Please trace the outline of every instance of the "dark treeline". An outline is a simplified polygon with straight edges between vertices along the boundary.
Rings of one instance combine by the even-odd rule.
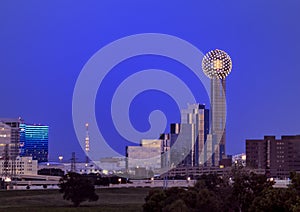
[[[111,175],[113,176],[104,176],[99,173],[90,173],[88,174],[82,174],[81,176],[86,179],[90,180],[94,185],[109,186],[109,184],[131,183],[130,182],[127,178]],[[62,169],[52,168],[45,168],[38,171],[38,175],[42,175],[59,176],[63,177],[65,174],[63,170]],[[121,178],[121,182],[120,180]]]
[[[95,185],[105,186],[109,186],[109,184],[117,184],[132,183],[127,178],[116,176],[103,176],[100,174],[95,174],[92,173],[88,174],[82,174],[82,178],[83,177],[89,180]]]
[[[225,212],[254,212],[258,211],[265,212],[293,212],[300,211],[300,174],[291,173],[292,184],[287,188],[273,188],[274,182],[270,180],[265,176],[252,173],[239,168],[235,168],[230,175],[221,177],[213,174],[207,175],[202,175],[197,182],[194,187],[190,187],[186,189],[182,188],[170,188],[165,190],[159,189],[151,190],[145,199],[145,203],[143,206],[144,212],[154,212],[158,211],[166,212],[170,211],[193,212],[201,211],[216,212],[224,211]]]

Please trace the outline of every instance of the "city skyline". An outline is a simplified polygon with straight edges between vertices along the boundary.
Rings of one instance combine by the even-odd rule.
[[[5,1],[0,3],[0,13],[2,17],[0,24],[3,31],[0,35],[0,58],[1,76],[0,81],[1,97],[4,101],[1,106],[0,117],[21,117],[29,123],[41,123],[51,127],[49,138],[49,152],[50,160],[58,160],[58,155],[63,155],[66,160],[71,157],[71,152],[76,152],[78,157],[84,160],[85,156],[76,138],[72,123],[72,95],[76,80],[83,66],[96,51],[114,40],[137,33],[152,32],[164,33],[177,36],[190,42],[205,53],[212,49],[219,48],[226,51],[232,58],[234,65],[227,82],[227,125],[226,154],[234,154],[245,152],[245,139],[250,138],[260,138],[266,135],[294,135],[300,133],[299,121],[300,117],[300,101],[297,97],[300,90],[300,85],[297,80],[300,76],[300,63],[297,57],[300,47],[300,28],[297,23],[299,2],[280,3],[276,1],[270,4],[256,0],[248,3],[238,1],[220,2],[217,7],[211,2],[202,3],[195,1],[188,3],[151,1],[151,3],[133,1],[129,3],[99,2],[92,5],[67,2],[56,3],[20,2],[16,3]],[[107,78],[106,84],[116,85],[125,76],[137,70],[155,67],[177,73],[183,80],[194,83],[193,76],[183,74],[187,68],[161,57],[151,57],[141,56],[121,64]],[[153,101],[148,105],[142,101],[148,98],[157,99],[167,105],[172,105],[172,101],[161,94],[149,92],[137,98],[132,106],[132,111],[138,111],[133,116],[137,129],[147,130],[146,113],[156,107],[157,102]],[[167,114],[171,123],[179,122],[180,114],[178,109],[172,107]],[[199,103],[209,104],[208,98],[203,91],[198,97]],[[97,116],[101,118],[101,102],[96,101]],[[211,9],[214,5],[215,18],[211,16]],[[193,90],[197,90],[201,85],[191,85]],[[103,94],[110,93],[109,86]],[[127,70],[121,76],[119,70]],[[111,136],[113,132],[108,132],[106,136]],[[125,152],[125,147],[118,150]]]

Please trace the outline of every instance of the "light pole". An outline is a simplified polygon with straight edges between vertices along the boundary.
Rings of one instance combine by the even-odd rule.
[[[61,163],[62,163],[63,157],[64,156],[60,156],[58,157],[60,162]]]

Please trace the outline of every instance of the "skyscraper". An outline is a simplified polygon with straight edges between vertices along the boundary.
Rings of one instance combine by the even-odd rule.
[[[181,109],[181,123],[171,124],[171,132],[169,136],[171,148],[170,157],[170,165],[173,166],[175,165],[192,166],[204,165],[210,155],[207,155],[206,142],[207,136],[209,132],[209,110],[205,108],[205,105],[197,104],[189,104],[187,109]],[[174,145],[176,141],[177,145]]]
[[[33,160],[38,160],[38,162],[47,162],[48,160],[48,137],[49,127],[47,126],[41,125],[37,125],[21,124],[20,127],[20,151],[21,149],[20,155],[23,156],[32,156]]]
[[[189,104],[187,109],[185,109],[181,110],[181,124],[186,124],[192,126],[192,136],[194,141],[192,145],[191,156],[191,163],[193,166],[202,165],[206,162],[207,158],[205,146],[206,138],[207,140],[207,135],[209,132],[209,110],[205,108],[205,105],[197,104]]]
[[[202,63],[202,68],[204,72],[211,80],[211,113],[210,117],[211,121],[211,130],[210,132],[212,136],[212,146],[214,149],[214,165],[218,165],[218,164],[225,156],[226,134],[226,78],[231,71],[232,67],[232,63],[230,58],[228,54],[221,50],[216,49],[207,53],[204,57]]]

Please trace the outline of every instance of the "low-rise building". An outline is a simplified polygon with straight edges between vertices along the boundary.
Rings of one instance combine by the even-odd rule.
[[[37,175],[38,165],[37,160],[33,160],[32,157],[17,157],[16,160],[7,160],[9,161],[4,160],[0,160],[0,174],[3,176],[7,175],[9,176],[14,174],[19,175]]]
[[[281,139],[278,139],[274,136],[265,136],[264,139],[246,140],[246,167],[254,169],[264,169],[266,173],[271,177],[278,178],[285,178],[289,177],[291,171],[295,171],[296,172],[300,172],[300,134],[295,136],[282,136]]]
[[[124,157],[104,157],[106,158],[102,158],[98,161],[94,161],[94,163],[104,171],[108,173],[112,172],[119,171],[123,170],[124,171],[126,167],[126,158]]]
[[[128,146],[126,150],[127,157],[127,161],[126,168],[129,169],[141,168],[145,168],[149,170],[160,169],[161,167],[161,158],[162,140],[160,139],[142,139],[141,144],[140,146]]]
[[[22,120],[17,118],[13,119],[7,118],[0,118],[0,158],[4,159],[6,157],[10,159],[15,160],[18,155],[19,157],[19,148],[20,140],[19,127]]]

